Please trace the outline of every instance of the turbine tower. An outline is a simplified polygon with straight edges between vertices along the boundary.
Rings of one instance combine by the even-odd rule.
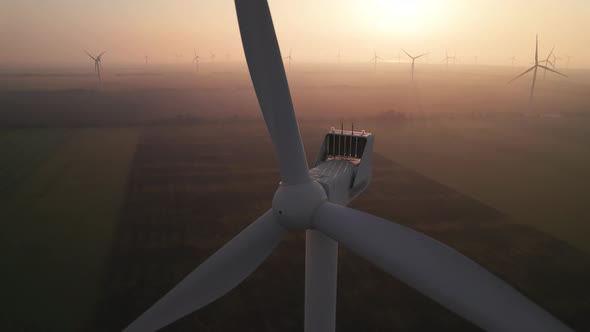
[[[538,35],[536,36],[535,57],[535,61],[533,66],[514,78],[508,82],[508,84],[526,74],[531,71],[533,71],[533,76],[530,93],[529,98],[529,109],[532,109],[533,103],[534,91],[536,82],[537,72],[538,68],[544,69],[546,71],[548,70],[562,76],[567,77],[567,75],[565,75],[544,65],[541,64],[542,62],[549,63],[549,56],[552,54],[553,50],[552,48],[550,55],[544,60],[540,62],[538,59]]]
[[[382,58],[378,56],[377,55],[376,51],[374,51],[374,57],[369,61],[374,63],[374,71],[376,71],[377,63],[380,60],[382,60]]]
[[[292,49],[290,49],[288,56],[284,57],[285,60],[288,60],[288,68],[290,72],[291,70],[291,63],[294,62],[294,61],[291,55],[292,55]]]
[[[97,78],[99,83],[102,83],[101,73],[102,69],[102,57],[106,52],[106,51],[101,53],[97,56],[94,56],[85,50],[84,51],[90,58],[94,60],[94,67],[95,71],[97,74]]]
[[[364,131],[348,131],[332,129],[326,134],[313,170],[309,170],[292,102],[282,58],[266,0],[235,0],[242,42],[251,78],[278,161],[281,180],[273,199],[271,208],[198,267],[155,304],[127,327],[124,331],[155,331],[216,300],[235,287],[252,273],[272,252],[275,247],[290,231],[306,230],[305,313],[305,332],[333,332],[335,328],[336,264],[339,243],[430,298],[485,330],[498,331],[572,331],[568,327],[500,279],[460,253],[429,237],[396,223],[345,206],[367,188],[371,175],[373,135]]]
[[[412,59],[411,70],[411,79],[413,82],[414,78],[414,74],[415,60],[423,56],[429,54],[427,53],[426,53],[416,56],[415,57],[409,54],[409,53],[402,49],[402,50],[406,55]]]
[[[148,55],[144,55],[144,58],[145,64],[148,64],[149,56]]]
[[[553,63],[549,60],[550,58],[553,54],[555,46],[551,49],[551,50],[547,57],[543,60],[538,63],[540,63],[544,65],[544,66],[548,68],[550,66],[554,68],[554,67]],[[546,68],[543,72],[543,80],[545,80],[546,72]]]
[[[192,62],[196,64],[196,71],[199,72],[199,61],[200,57],[197,53],[195,49],[194,50],[194,57],[192,61]]]

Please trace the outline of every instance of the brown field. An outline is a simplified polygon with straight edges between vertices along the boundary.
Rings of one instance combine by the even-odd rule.
[[[279,179],[274,156],[245,66],[235,64],[193,73],[188,66],[156,66],[149,68],[106,67],[105,83],[99,90],[88,68],[28,70],[0,68],[0,180],[0,219],[4,228],[1,260],[9,263],[9,272],[0,276],[0,282],[14,286],[8,295],[18,299],[1,308],[0,330],[108,331],[121,329],[174,284],[270,206],[270,201]],[[579,331],[590,330],[590,244],[590,217],[586,208],[590,197],[586,189],[590,179],[590,71],[568,70],[569,79],[551,77],[537,83],[536,116],[527,116],[528,77],[511,85],[504,84],[521,68],[417,65],[415,85],[408,82],[409,66],[387,63],[372,73],[370,66],[352,65],[336,66],[298,65],[288,75],[309,161],[313,162],[324,132],[344,120],[376,134],[374,177],[370,188],[351,205],[422,231],[472,257]],[[291,235],[256,273],[224,298],[173,325],[169,330],[240,331],[303,330],[303,233]],[[434,330],[472,331],[476,328],[341,247],[337,327],[339,331]],[[49,270],[48,278],[34,279],[30,271]],[[52,307],[40,314],[41,307]]]
[[[128,194],[115,240],[109,274],[106,280],[102,310],[97,314],[98,329],[113,330],[122,328],[207,257],[267,209],[278,179],[269,141],[256,133],[265,129],[260,125],[248,124],[243,126],[188,126],[183,128],[155,127],[145,133],[138,147],[129,181]],[[584,330],[590,326],[588,299],[590,289],[585,281],[590,277],[590,259],[580,251],[546,234],[512,220],[503,213],[376,155],[374,179],[369,190],[353,203],[353,207],[385,217],[426,233],[465,253],[502,277],[577,329]],[[300,233],[289,237],[260,269],[233,292],[206,308],[178,322],[170,330],[246,331],[273,330],[294,331],[302,329],[304,236]],[[475,328],[342,248],[339,271],[338,331],[394,329],[420,331],[443,327],[447,330],[470,331]],[[234,128],[234,140],[213,139],[213,133]],[[256,137],[257,147],[252,149],[249,138]],[[306,140],[308,146],[317,144],[318,140]],[[309,159],[317,149],[310,148]]]

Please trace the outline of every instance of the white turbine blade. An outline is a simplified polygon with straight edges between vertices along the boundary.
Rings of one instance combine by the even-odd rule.
[[[83,51],[91,58],[96,61],[96,58],[89,53],[85,50]]]
[[[408,57],[413,58],[411,55],[404,50],[402,48],[402,50]]]
[[[417,59],[430,53],[425,53],[420,55],[419,55],[414,58],[415,59]]]
[[[278,157],[281,176],[284,183],[289,184],[303,183],[309,181],[308,166],[293,106],[283,63],[273,25],[271,14],[266,0],[235,0],[236,8],[242,41],[251,77],[265,121]]]
[[[553,53],[554,51],[555,46],[554,45],[546,59],[548,62],[549,60],[549,59]]]
[[[96,57],[99,58],[107,52],[105,51],[103,52],[99,55]]]
[[[400,280],[483,329],[489,331],[573,331],[565,325],[500,279],[460,253],[433,239],[403,226],[369,214],[331,203],[324,203],[315,214],[313,220],[316,229],[347,247],[357,254],[373,263]]]
[[[135,331],[155,331],[212,302],[225,294],[235,287],[254,271],[270,254],[283,237],[286,231],[282,228],[274,218],[272,210],[269,210],[257,220],[245,229],[198,267],[148,310],[128,326],[124,331],[130,332]]]
[[[537,66],[534,66],[530,68],[526,70],[526,71],[515,77],[506,83],[508,84],[517,79],[526,74],[535,68]]]
[[[555,70],[545,66],[541,65],[539,65],[539,67],[552,72],[565,77],[569,77],[568,76]]]

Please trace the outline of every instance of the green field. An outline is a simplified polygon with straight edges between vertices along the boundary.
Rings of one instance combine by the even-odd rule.
[[[398,123],[379,123],[376,127],[376,150],[389,158],[504,212],[518,222],[530,225],[564,240],[590,254],[590,212],[588,205],[590,194],[588,188],[590,180],[590,118],[573,116],[561,118],[536,118],[522,117],[471,119],[464,117],[433,120],[415,120]]]
[[[0,236],[0,252],[3,269],[0,280],[5,287],[2,297],[11,301],[3,306],[0,320],[6,323],[5,330],[79,331],[92,319],[112,239],[112,235],[125,194],[126,181],[139,133],[138,129],[100,129],[44,130],[33,129],[14,131],[3,131],[0,135],[2,147],[3,174],[13,180],[2,190],[9,195],[0,202],[0,218],[3,230]]]

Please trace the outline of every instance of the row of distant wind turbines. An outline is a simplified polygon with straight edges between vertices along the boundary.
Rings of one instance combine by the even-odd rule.
[[[535,58],[534,65],[519,75],[507,82],[510,83],[533,70],[533,75],[529,99],[529,107],[532,107],[538,68],[543,69],[543,81],[545,78],[547,71],[555,73],[564,77],[568,76],[556,70],[557,61],[563,59],[558,57],[554,53],[554,46],[544,60],[539,60],[538,51],[538,35],[536,35]],[[85,51],[85,52],[94,62],[94,66],[99,84],[102,82],[101,74],[102,66],[102,56],[107,52],[103,52],[95,56]],[[403,49],[401,51],[407,55],[411,60],[411,81],[414,81],[414,72],[416,60],[429,54],[429,52],[414,56]],[[442,62],[448,66],[450,61],[456,64],[456,54],[452,56],[445,50],[445,57]],[[377,69],[377,63],[384,60],[376,54],[378,53],[374,50],[374,55],[370,60],[374,67],[375,72]],[[291,65],[294,61],[292,55],[292,48],[286,56],[282,58],[288,63],[288,69],[291,70]],[[195,64],[197,73],[199,70],[199,61],[201,57],[197,53],[194,49],[194,56],[191,62]],[[210,52],[212,62],[214,63],[216,57],[215,53]],[[516,59],[513,55],[510,59],[512,67]],[[569,63],[572,57],[567,55],[567,65],[569,68]],[[337,57],[339,63],[342,55],[339,50]],[[143,57],[147,65],[149,58],[147,55]],[[397,59],[399,64],[401,61],[401,52]],[[476,65],[478,56],[474,56]]]

